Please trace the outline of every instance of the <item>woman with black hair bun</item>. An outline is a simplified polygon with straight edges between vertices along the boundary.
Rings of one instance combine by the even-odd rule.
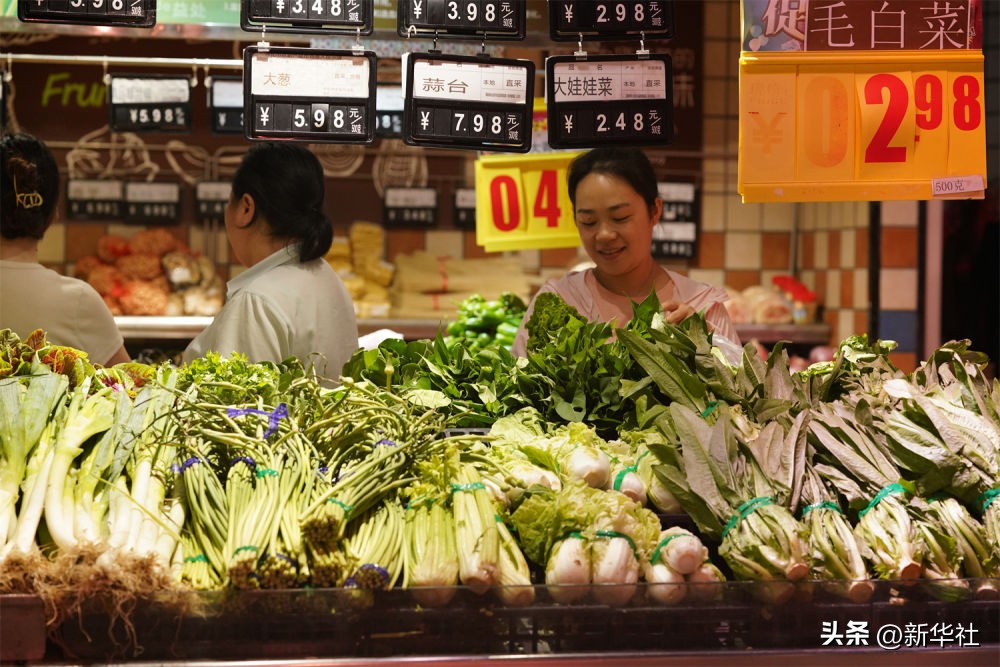
[[[0,136],[0,329],[9,329],[22,338],[37,329],[45,330],[47,342],[79,349],[86,353],[91,362],[105,366],[130,361],[122,336],[107,305],[97,291],[87,283],[44,267],[39,261],[39,244],[56,217],[60,190],[60,177],[57,164],[50,150],[40,139],[24,132]]]
[[[333,239],[333,226],[324,211],[324,174],[316,156],[302,145],[287,143],[266,143],[256,145],[247,152],[234,176],[230,198],[225,213],[225,225],[232,252],[247,269],[228,282],[226,303],[208,327],[192,341],[182,356],[187,362],[212,350],[226,356],[235,351],[246,355],[250,360],[279,362],[293,355],[306,364],[314,363],[317,374],[337,380],[344,364],[359,346],[353,302],[342,281],[324,259]]]

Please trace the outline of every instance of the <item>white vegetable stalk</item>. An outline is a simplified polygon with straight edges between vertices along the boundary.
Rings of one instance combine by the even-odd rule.
[[[606,453],[596,447],[581,445],[572,448],[568,455],[563,457],[560,463],[563,474],[570,478],[583,480],[589,487],[601,489],[606,488],[609,482],[611,473],[610,460]]]
[[[647,502],[647,486],[637,471],[637,465],[631,465],[629,466],[616,466],[612,471],[607,489],[621,492],[640,505],[645,506]]]
[[[713,602],[721,599],[723,595],[723,584],[726,580],[721,571],[709,561],[704,561],[697,570],[686,576],[688,584],[687,599],[692,602]]]
[[[660,541],[651,559],[652,564],[663,563],[679,574],[684,575],[694,573],[708,558],[708,550],[697,536],[683,528],[674,526],[660,532]]]
[[[456,526],[456,543],[459,556],[459,577],[462,584],[479,594],[485,593],[497,580],[500,539],[490,494],[483,484],[477,470],[471,464],[463,464],[458,470],[452,496]]]
[[[532,463],[515,459],[504,463],[508,473],[518,481],[524,489],[536,485],[557,491],[561,488],[561,483],[557,474]]]
[[[688,587],[684,576],[662,562],[643,564],[643,576],[647,583],[647,592],[652,599],[662,604],[676,604],[684,600],[687,593]]]
[[[110,428],[113,421],[115,402],[110,398],[111,388],[105,388],[88,397],[90,382],[89,377],[72,392],[63,424],[55,443],[53,461],[46,484],[45,505],[46,526],[57,547],[63,550],[70,549],[78,543],[74,530],[73,515],[75,510],[73,485],[66,482],[68,477],[71,481],[76,477],[70,475],[70,468],[74,459],[83,451],[82,446],[89,438]]]
[[[535,601],[535,592],[532,585],[529,566],[517,542],[505,524],[501,521],[497,521],[497,528],[500,538],[500,542],[498,570],[498,594],[504,604],[512,606],[527,606]]]
[[[648,501],[660,512],[668,514],[678,514],[683,513],[680,503],[674,495],[664,484],[652,469],[655,459],[651,456],[644,456],[639,459],[637,472],[646,485]]]
[[[624,606],[635,594],[640,571],[640,566],[634,552],[630,540],[621,535],[595,541],[591,546],[591,580],[594,585],[594,594],[599,602],[614,606]]]
[[[553,546],[547,562],[545,579],[549,595],[558,603],[569,604],[575,602],[587,594],[587,586],[591,581],[591,559],[589,545],[581,536],[570,536],[559,541]]]
[[[403,586],[411,590],[414,598],[422,605],[436,607],[445,605],[453,598],[459,575],[459,558],[456,548],[455,524],[452,512],[439,501],[430,505],[424,504],[407,509],[404,527],[405,551],[404,572],[405,576]]]

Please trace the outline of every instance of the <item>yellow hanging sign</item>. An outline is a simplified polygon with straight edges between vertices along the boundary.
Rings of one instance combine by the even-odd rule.
[[[745,202],[915,200],[937,197],[983,198],[986,178],[986,149],[982,52],[972,50],[910,52],[777,53],[742,54],[740,65],[740,135],[738,189]]]

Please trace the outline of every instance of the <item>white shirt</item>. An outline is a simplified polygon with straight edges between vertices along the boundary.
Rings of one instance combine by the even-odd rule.
[[[358,336],[352,299],[340,279],[323,258],[300,263],[298,258],[299,246],[290,245],[272,254],[228,282],[226,303],[210,325],[190,343],[182,356],[185,362],[202,356],[211,349],[226,357],[235,351],[245,354],[252,362],[268,361],[279,362],[293,355],[307,366],[314,362],[317,374],[337,380],[344,364],[358,348]]]
[[[0,328],[10,329],[23,339],[37,329],[45,330],[47,342],[72,347],[86,352],[90,362],[105,365],[123,345],[123,338],[105,302],[93,287],[78,279],[62,275],[35,262],[0,260]]]

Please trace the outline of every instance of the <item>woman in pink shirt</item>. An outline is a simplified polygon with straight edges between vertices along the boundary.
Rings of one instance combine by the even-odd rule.
[[[723,336],[738,349],[739,338],[724,306],[727,294],[724,289],[696,281],[660,266],[651,254],[652,231],[660,219],[662,206],[654,170],[644,152],[634,148],[607,147],[590,150],[572,162],[568,175],[569,194],[583,247],[596,266],[547,281],[537,293],[553,292],[592,321],[616,321],[621,327],[632,318],[632,302],[642,302],[654,289],[663,306],[667,321],[676,323],[696,312],[703,312],[715,338]],[[513,344],[514,355],[525,355],[527,335],[524,325],[534,308],[533,298]]]

